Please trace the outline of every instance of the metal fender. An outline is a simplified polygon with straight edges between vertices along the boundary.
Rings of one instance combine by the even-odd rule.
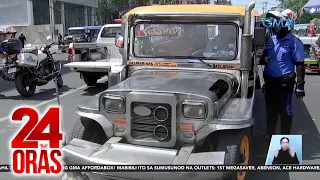
[[[90,113],[78,111],[76,113],[82,117],[83,117],[94,120],[95,121],[100,124],[104,131],[107,137],[110,138],[113,136],[113,124],[111,124],[109,120],[103,115],[100,114]]]

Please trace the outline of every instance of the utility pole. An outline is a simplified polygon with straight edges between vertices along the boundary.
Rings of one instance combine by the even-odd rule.
[[[267,6],[268,2],[267,1],[263,1],[265,2],[262,2],[263,6],[262,9],[264,14],[265,13],[268,11]]]
[[[283,9],[285,8],[284,1],[285,0],[281,0],[281,4]]]
[[[54,10],[54,2],[57,0],[49,0],[49,7],[50,23],[50,32],[52,37],[53,43],[55,40],[55,31],[54,33],[55,29],[55,25]]]

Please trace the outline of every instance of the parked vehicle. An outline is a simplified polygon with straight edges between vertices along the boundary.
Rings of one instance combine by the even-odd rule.
[[[215,5],[168,5],[139,7],[131,10],[123,18],[121,35],[116,36],[116,45],[123,50],[122,65],[111,65],[109,73],[108,89],[96,96],[79,104],[77,112],[80,116],[68,135],[66,144],[62,149],[66,165],[86,164],[95,165],[110,164],[191,165],[249,165],[252,159],[252,136],[254,125],[253,112],[257,74],[257,52],[264,48],[266,31],[257,21],[259,16],[258,12],[253,10],[256,2],[250,2],[247,7]],[[214,180],[224,178],[242,180],[247,176],[246,172],[215,172],[200,173],[190,172],[176,173],[172,172],[168,173],[102,172],[97,173],[93,172],[73,173],[67,172],[66,178],[75,179],[148,179]]]
[[[98,35],[100,31],[103,26],[84,26],[84,27],[87,33],[89,30],[92,35],[92,39],[91,42],[96,42]]]
[[[0,54],[0,77],[5,80],[8,81],[14,81],[15,79],[15,72],[12,72],[12,67],[13,69],[16,65],[16,63],[17,57],[20,52],[21,51],[10,51],[8,47],[7,46],[12,43],[14,42],[18,42],[21,40],[13,38],[12,38],[7,40],[6,40],[1,43],[1,49],[4,49],[5,54]],[[19,48],[22,49],[22,47]],[[5,52],[6,51],[8,52]]]
[[[34,95],[37,86],[42,86],[46,84],[50,81],[55,77],[58,77],[58,86],[60,89],[63,85],[63,81],[60,73],[61,65],[59,61],[54,60],[53,55],[54,53],[50,53],[50,49],[54,43],[50,43],[43,47],[39,50],[35,47],[25,48],[22,53],[18,54],[15,67],[11,68],[11,72],[16,73],[15,78],[15,85],[17,90],[22,96],[27,97]],[[18,53],[22,50],[20,41],[8,41],[7,48],[7,52],[13,52]],[[48,35],[47,40],[49,40],[52,38]]]
[[[108,24],[103,26],[98,35],[96,43],[71,43],[69,46],[69,59],[70,63],[66,64],[65,63],[65,67],[70,67],[71,71],[80,72],[80,78],[83,79],[88,86],[95,86],[98,80],[103,76],[108,75],[111,65],[116,64],[121,65],[121,60],[118,59],[122,57],[118,49],[114,44],[116,35],[121,32],[121,24]]]
[[[320,37],[319,37],[315,44],[310,47],[310,59],[305,60],[306,69],[316,72],[320,73]]]
[[[63,53],[67,52],[68,48],[70,43],[79,42],[84,42],[85,40],[86,29],[83,27],[71,27],[68,29],[68,33],[67,36],[64,37],[62,44],[58,46],[58,49],[62,51]]]

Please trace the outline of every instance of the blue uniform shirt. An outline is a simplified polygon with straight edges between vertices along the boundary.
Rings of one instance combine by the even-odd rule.
[[[272,36],[268,41],[267,45],[264,51],[264,55],[268,58],[269,56],[268,63],[265,67],[264,74],[264,76],[269,77],[281,77],[286,74],[291,73],[295,71],[295,64],[299,62],[304,62],[304,46],[300,39],[298,38],[290,32],[287,36],[282,39],[278,39],[276,36]]]

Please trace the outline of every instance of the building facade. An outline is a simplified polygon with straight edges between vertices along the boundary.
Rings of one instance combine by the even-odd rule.
[[[69,27],[78,26],[94,25],[94,9],[98,7],[98,0],[32,0],[32,8],[33,20],[31,25],[35,25],[58,24],[62,24],[64,31],[66,31]],[[53,14],[53,18],[51,15],[49,14]]]

